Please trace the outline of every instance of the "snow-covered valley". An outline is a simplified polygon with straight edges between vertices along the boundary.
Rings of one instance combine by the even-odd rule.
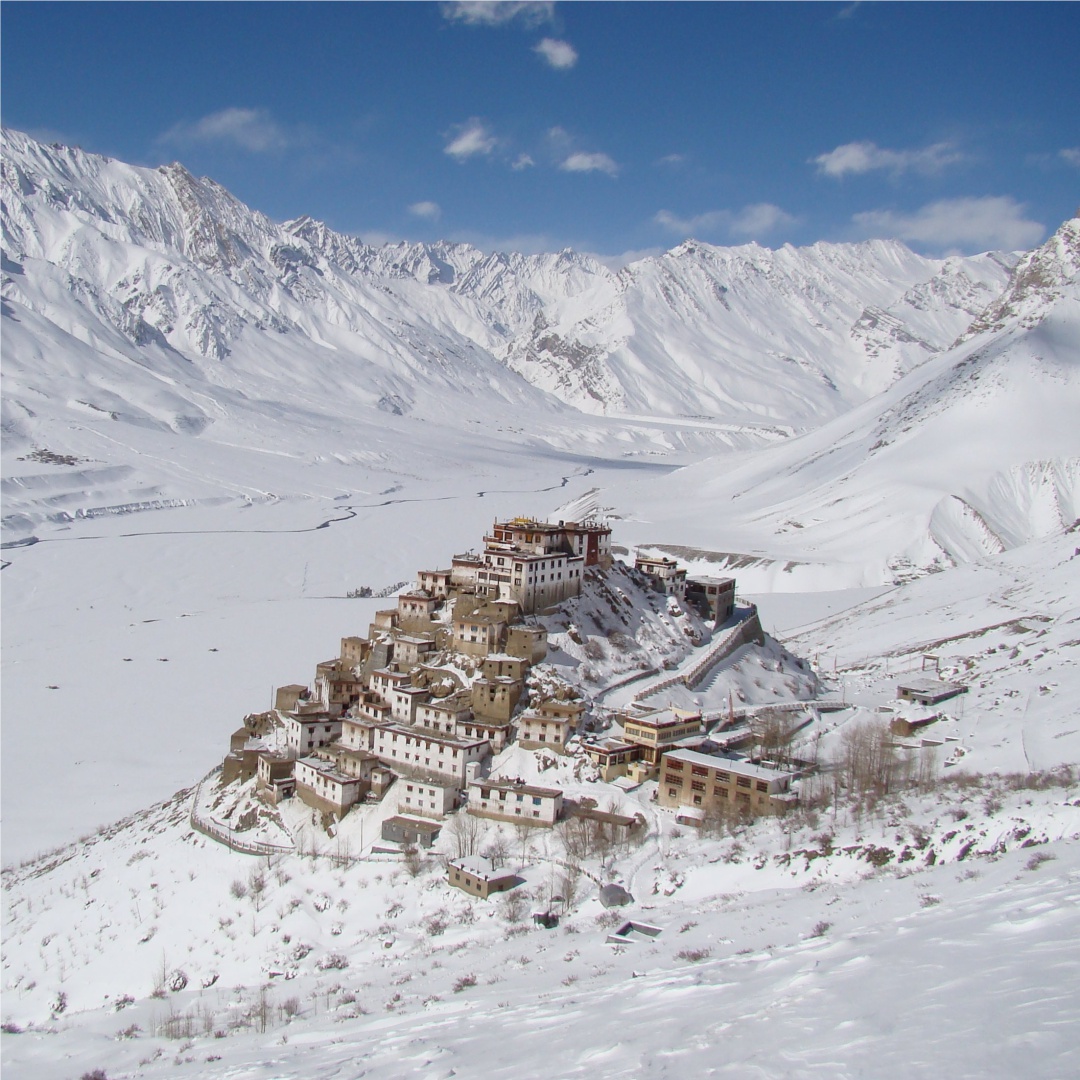
[[[614,272],[581,255],[487,255],[459,244],[371,247],[305,219],[278,226],[178,168],[143,170],[5,132],[3,338],[3,1071],[13,1077],[279,1077],[760,1075],[1073,1075],[1080,1066],[1080,906],[1080,467],[1076,218],[1033,254],[928,260],[894,243],[722,249],[693,243]],[[473,899],[445,883],[450,830],[417,866],[369,852],[379,812],[361,811],[321,857],[239,855],[192,829],[193,788],[224,754],[230,730],[367,626],[384,599],[347,597],[359,587],[389,593],[474,543],[493,520],[519,515],[610,521],[618,557],[666,553],[698,573],[733,575],[775,640],[740,648],[695,689],[672,688],[669,703],[717,711],[815,698],[832,704],[799,733],[799,747],[823,766],[792,814],[697,833],[654,802],[655,780],[635,788],[599,782],[580,760],[509,748],[495,768],[646,820],[635,840],[570,855],[563,832],[489,826],[482,845],[505,846],[529,900]],[[926,663],[969,688],[899,754],[914,766],[887,795],[830,797],[829,779],[858,729],[895,704],[897,677],[922,674]],[[630,660],[614,651],[592,662],[596,686],[617,682]],[[570,893],[557,928],[535,927],[529,914]],[[620,882],[635,902],[606,910],[597,888]],[[626,920],[662,931],[608,942]],[[602,705],[621,708],[633,691],[611,691]]]

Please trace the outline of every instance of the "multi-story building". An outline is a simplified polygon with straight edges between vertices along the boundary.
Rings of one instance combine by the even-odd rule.
[[[649,577],[653,585],[657,590],[681,599],[685,597],[687,577],[686,570],[680,567],[675,560],[664,557],[655,558],[638,555],[635,559],[635,568]]]
[[[555,824],[562,809],[563,794],[560,789],[547,788],[510,781],[484,779],[475,781],[469,784],[468,812],[475,816],[549,827]]]
[[[303,757],[296,761],[294,774],[296,796],[316,809],[333,813],[340,816],[362,798],[368,783],[358,777],[346,775],[338,771],[335,762],[316,757]]]
[[[459,787],[465,787],[472,763],[480,763],[491,753],[488,741],[481,739],[470,740],[448,735],[436,734],[396,724],[374,728],[372,750],[386,766],[403,775],[426,776],[436,775],[454,780]]]
[[[585,707],[579,702],[563,702],[551,700],[529,709],[518,716],[518,741],[526,749],[549,748],[561,753],[565,750],[567,741],[580,721]]]
[[[666,752],[661,762],[658,798],[659,805],[671,808],[688,807],[698,809],[704,817],[711,811],[734,812],[747,816],[776,813],[791,804],[790,787],[797,774],[764,767],[741,758],[712,756],[689,750],[679,749]]]
[[[734,612],[736,581],[731,578],[697,577],[686,579],[686,599],[697,608],[702,617],[713,620],[716,625],[726,622]]]
[[[625,714],[620,718],[623,729],[623,736],[626,742],[638,745],[642,748],[641,758],[650,766],[656,766],[659,762],[661,755],[687,740],[698,739],[704,731],[701,713],[675,709],[660,709],[637,715]]]

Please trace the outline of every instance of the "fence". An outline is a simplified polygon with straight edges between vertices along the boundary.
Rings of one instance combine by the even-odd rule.
[[[204,816],[200,812],[201,799],[204,785],[222,771],[220,764],[209,772],[197,786],[189,817],[192,828],[211,839],[223,844],[233,851],[244,854],[263,856],[295,853],[295,846],[276,845],[263,841],[248,839],[238,835],[235,831],[219,824]]]

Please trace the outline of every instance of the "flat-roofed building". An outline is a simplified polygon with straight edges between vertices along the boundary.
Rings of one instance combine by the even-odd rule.
[[[546,628],[539,624],[517,624],[508,626],[504,650],[507,654],[524,659],[530,666],[543,662],[546,657],[548,649]]]
[[[968,688],[964,684],[920,676],[915,676],[897,682],[897,698],[918,703],[924,706],[930,706],[967,692]]]
[[[549,700],[520,714],[517,720],[518,728],[518,741],[525,749],[551,748],[562,754],[568,740],[580,722],[585,708],[580,702],[564,702]]]
[[[444,600],[450,595],[453,573],[452,569],[445,570],[419,570],[417,577],[417,589],[430,595],[440,600]]]
[[[454,810],[458,800],[458,789],[455,784],[444,779],[424,778],[417,776],[407,776],[400,779],[395,787],[397,794],[399,812],[430,817],[442,817]]]
[[[612,737],[582,739],[581,745],[586,755],[598,768],[603,781],[608,782],[628,774],[632,764],[641,760],[643,749],[641,745]]]
[[[549,827],[555,824],[562,809],[563,795],[561,789],[548,788],[505,780],[484,779],[471,782],[468,791],[468,812],[476,816]]]
[[[422,664],[437,652],[437,646],[434,636],[426,636],[403,634],[398,634],[394,637],[393,648],[393,663],[399,670],[407,671]]]
[[[430,733],[419,729],[392,724],[375,728],[373,751],[385,765],[404,775],[427,776],[436,775],[454,780],[460,788],[465,786],[469,764],[482,761],[490,754],[490,747],[486,740],[470,740],[448,735]]]
[[[663,557],[651,557],[639,555],[635,559],[635,568],[649,577],[651,582],[656,590],[682,599],[685,595],[687,574],[685,568],[680,568],[676,560]]]
[[[670,808],[687,807],[696,808],[706,815],[712,810],[738,813],[747,817],[776,813],[792,805],[791,784],[796,777],[796,773],[768,768],[743,759],[708,755],[690,750],[679,749],[664,753],[661,763],[658,791],[658,805]]]
[[[288,750],[295,757],[305,756],[312,751],[328,745],[340,737],[342,730],[342,720],[331,716],[324,710],[316,710],[309,712],[304,711],[285,713],[280,716]]]
[[[479,898],[486,899],[493,894],[511,889],[517,885],[521,879],[514,873],[508,870],[496,869],[491,860],[478,854],[449,860],[447,864],[447,880],[449,884]]]
[[[651,766],[657,766],[662,754],[687,739],[701,736],[704,730],[701,713],[676,709],[660,709],[641,714],[624,714],[619,718],[623,728],[623,738],[642,747],[642,759]]]
[[[407,816],[397,815],[383,820],[381,828],[381,839],[408,847],[417,846],[427,849],[431,847],[441,832],[442,824],[429,819],[425,820]]]
[[[728,620],[734,612],[736,582],[733,578],[694,577],[687,579],[685,594],[687,601],[694,605],[702,616],[712,620],[718,625]]]
[[[297,759],[294,773],[297,797],[317,810],[334,813],[340,817],[362,798],[366,788],[366,782],[357,777],[348,776],[337,771],[336,762],[317,757],[306,757]]]
[[[474,681],[471,688],[471,703],[474,717],[500,724],[508,724],[524,691],[524,683],[520,680],[504,677],[494,678],[479,678]]]

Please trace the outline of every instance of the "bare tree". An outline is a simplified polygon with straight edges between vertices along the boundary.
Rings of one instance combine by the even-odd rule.
[[[488,846],[486,850],[486,854],[495,869],[501,869],[509,855],[509,844],[501,831],[496,833],[494,838]]]
[[[456,856],[460,858],[474,855],[478,852],[482,835],[482,827],[478,819],[464,810],[460,810],[454,816],[447,830]]]

